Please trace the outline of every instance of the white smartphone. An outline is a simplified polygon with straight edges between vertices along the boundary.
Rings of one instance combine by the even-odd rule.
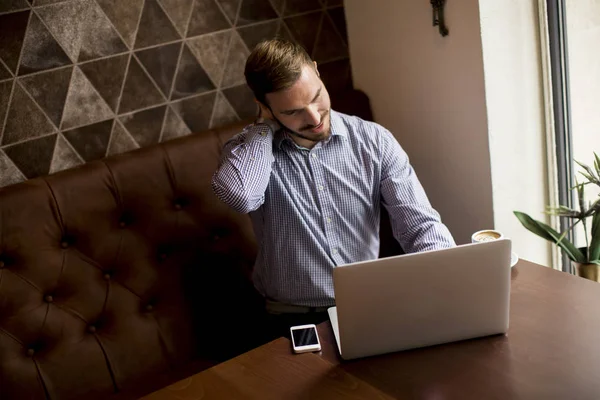
[[[321,347],[316,326],[313,324],[294,326],[290,328],[293,350],[296,353],[315,352],[321,350]]]

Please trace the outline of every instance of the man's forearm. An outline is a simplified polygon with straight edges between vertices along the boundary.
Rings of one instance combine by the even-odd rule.
[[[264,194],[268,185],[272,169],[271,165],[273,161],[272,146],[274,132],[272,127],[266,124],[254,124],[245,128],[243,132],[235,136],[224,146],[222,158],[218,169],[213,176],[212,185],[214,192],[221,200],[240,213],[248,213],[257,209],[264,203]]]

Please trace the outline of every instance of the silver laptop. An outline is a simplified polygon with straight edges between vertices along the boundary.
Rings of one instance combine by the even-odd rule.
[[[507,239],[489,242],[463,245],[452,248],[398,256],[340,266],[333,270],[333,276],[336,305],[328,310],[340,354],[343,359],[351,359],[428,346],[507,332],[509,321],[511,242]]]

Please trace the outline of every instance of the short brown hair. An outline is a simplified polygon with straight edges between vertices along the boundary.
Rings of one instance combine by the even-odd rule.
[[[266,105],[266,94],[275,92],[289,88],[297,81],[301,74],[304,65],[312,65],[312,60],[302,46],[284,39],[276,38],[260,42],[252,51],[246,62],[245,69],[245,75],[247,83],[253,92],[257,100]]]

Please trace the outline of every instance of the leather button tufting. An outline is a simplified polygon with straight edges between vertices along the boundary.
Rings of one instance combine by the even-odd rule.
[[[94,325],[90,325],[88,328],[88,332],[92,334],[95,333],[96,333],[97,330],[95,326]]]
[[[2,262],[0,259],[0,269],[6,268],[4,267],[6,266],[3,260]]]
[[[177,210],[181,210],[182,209],[182,205],[179,203],[175,203],[174,207],[176,211]]]
[[[145,310],[149,312],[153,311],[153,305],[149,304],[147,305],[146,305],[145,309],[147,309]]]
[[[111,279],[111,274],[109,273],[105,273],[103,277],[104,279],[108,281],[109,280]]]
[[[33,357],[35,353],[35,350],[33,348],[29,348],[27,351],[27,354],[29,357]]]
[[[62,247],[60,248],[67,249],[69,247],[69,243],[66,241],[62,241],[60,245]]]
[[[125,228],[127,224],[126,223],[125,221],[120,221],[119,223],[119,227],[121,228]]]
[[[46,295],[44,299],[46,303],[52,303],[53,301],[53,296],[51,295]]]

